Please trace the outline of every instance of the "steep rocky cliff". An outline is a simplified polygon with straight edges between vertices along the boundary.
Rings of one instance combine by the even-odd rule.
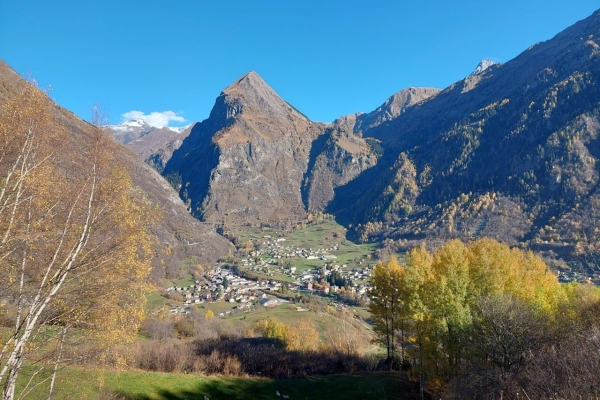
[[[437,94],[440,90],[429,88],[409,88],[401,91],[388,98],[382,105],[372,112],[352,114],[336,119],[333,123],[328,125],[324,134],[315,141],[312,146],[308,169],[303,181],[302,191],[306,208],[311,212],[323,211],[334,198],[336,188],[347,184],[365,171],[375,166],[385,151],[379,139],[367,136],[372,129],[386,122],[396,118],[412,107],[426,101]],[[345,202],[342,197],[338,202]]]
[[[365,139],[360,136],[366,131],[400,115],[407,109],[438,93],[436,89],[410,88],[397,93],[372,113],[350,115],[327,124],[313,122],[281,98],[254,72],[250,72],[225,89],[217,100],[209,118],[193,127],[189,135],[165,166],[163,173],[179,192],[193,214],[203,220],[226,224],[280,224],[293,223],[305,218],[307,212],[323,211],[334,196],[334,189],[349,182],[365,170],[374,166],[383,151],[378,139]]]
[[[376,149],[377,141],[371,143],[352,132],[346,125],[335,125],[326,127],[325,133],[315,140],[312,144],[308,167],[302,182],[302,194],[306,209],[310,212],[318,212],[324,210],[334,196],[334,189],[349,182],[365,170],[376,165],[379,154]]]
[[[287,223],[304,218],[306,214],[300,191],[300,185],[307,166],[312,142],[324,132],[324,125],[312,122],[282,99],[254,72],[250,72],[239,79],[221,93],[208,119],[194,126],[189,136],[167,164],[163,173],[179,189],[181,197],[187,202],[193,214],[207,221],[229,224]]]

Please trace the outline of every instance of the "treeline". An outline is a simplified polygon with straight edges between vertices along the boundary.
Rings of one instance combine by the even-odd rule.
[[[387,364],[390,369],[407,368],[425,384],[443,391],[448,398],[540,398],[573,398],[577,396],[595,396],[600,389],[600,378],[596,372],[600,370],[600,296],[597,287],[577,284],[561,285],[542,260],[530,252],[514,249],[490,239],[483,239],[466,245],[458,240],[450,241],[432,254],[423,246],[410,250],[405,265],[401,265],[393,258],[387,263],[380,263],[374,269],[372,279],[371,310],[379,339],[387,349]]]

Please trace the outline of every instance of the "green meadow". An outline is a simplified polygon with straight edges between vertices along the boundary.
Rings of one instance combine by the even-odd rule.
[[[297,399],[349,399],[405,399],[418,398],[418,385],[408,380],[403,373],[393,372],[379,372],[363,374],[349,374],[276,380],[253,377],[203,376],[191,374],[175,374],[132,371],[121,371],[100,369],[69,367],[59,372],[54,398],[64,400],[102,400],[117,399],[156,400],[182,400],[203,399],[206,395],[210,400],[263,399],[277,399],[276,393],[289,396],[290,400]],[[29,394],[33,398],[46,398],[48,387],[46,383],[38,386]]]

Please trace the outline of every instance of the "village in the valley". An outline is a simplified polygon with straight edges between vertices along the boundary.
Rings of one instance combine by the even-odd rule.
[[[255,307],[272,307],[292,301],[303,294],[319,295],[331,301],[333,306],[342,307],[345,299],[365,304],[368,300],[369,281],[374,263],[368,263],[365,259],[352,260],[352,264],[338,262],[338,257],[335,253],[343,252],[339,244],[333,244],[328,247],[306,248],[295,246],[282,236],[263,235],[262,237],[246,242],[247,248],[237,252],[238,256],[227,262],[222,262],[196,276],[195,283],[185,286],[171,286],[163,289],[171,299],[181,299],[181,305],[170,309],[172,314],[184,314],[189,313],[193,305],[218,302],[231,304],[231,308],[218,313],[217,317],[225,317],[231,314],[248,311]],[[297,311],[304,311],[302,307],[298,306]],[[311,266],[306,266],[307,261]]]

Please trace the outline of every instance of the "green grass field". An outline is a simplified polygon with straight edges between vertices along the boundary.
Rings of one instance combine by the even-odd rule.
[[[259,320],[266,319],[271,319],[275,321],[289,325],[296,323],[301,319],[309,319],[316,323],[317,327],[322,322],[331,321],[334,316],[324,313],[319,313],[311,311],[302,311],[300,312],[296,310],[296,305],[286,303],[269,309],[261,308],[255,310],[248,313],[235,314],[224,319],[225,322],[240,321],[248,328],[253,328]]]
[[[346,230],[335,221],[331,220],[318,225],[312,225],[305,228],[289,232],[261,230],[261,229],[249,227],[240,227],[240,231],[237,232],[238,237],[241,242],[252,240],[265,241],[264,235],[270,235],[272,238],[281,237],[287,238],[282,244],[286,246],[291,244],[299,247],[316,249],[326,247],[330,247],[336,244],[347,242],[345,238]]]
[[[195,284],[195,280],[193,278],[191,274],[189,274],[189,276],[185,279],[173,282],[175,286],[184,287],[188,286],[193,285]]]
[[[156,292],[149,292],[146,294],[146,298],[147,302],[146,306],[148,310],[154,310],[170,304],[175,302],[173,302],[165,298],[158,293]]]
[[[286,241],[281,243],[283,247],[292,245],[298,248],[313,249],[324,249],[338,246],[338,250],[325,252],[336,256],[336,259],[328,260],[297,258],[283,259],[284,262],[288,262],[295,266],[297,273],[323,266],[327,263],[346,264],[352,268],[375,264],[375,261],[366,261],[370,254],[379,246],[375,243],[355,244],[345,239],[346,232],[345,228],[334,221],[330,220],[318,225],[313,225],[293,232],[265,231],[255,228],[245,228],[248,230],[237,232],[242,243],[249,240],[264,241],[264,235],[269,235],[273,238],[278,237],[285,237]],[[257,271],[251,271],[249,267],[245,269],[265,279],[274,279],[286,282],[294,282],[291,277],[275,272],[275,266],[269,268],[273,271],[273,276]],[[263,255],[263,259],[269,258]]]
[[[172,377],[166,374],[143,374],[151,376],[144,377],[134,374],[125,373],[113,381],[107,380],[108,385],[113,384],[114,389],[118,392],[136,399],[161,400],[182,399],[198,399],[206,396],[211,399],[277,399],[276,391],[293,399],[390,399],[409,398],[410,392],[417,393],[415,385],[408,383],[402,375],[390,373],[375,373],[364,375],[336,375],[312,378],[279,380],[217,377],[198,377],[184,376]],[[414,390],[407,390],[406,386],[415,386]]]
[[[352,374],[277,380],[257,378],[245,378],[214,376],[203,376],[188,374],[174,374],[133,371],[118,371],[69,367],[60,372],[57,382],[57,387],[54,398],[63,400],[80,399],[111,399],[120,398],[142,400],[168,400],[201,399],[205,396],[212,400],[225,399],[229,400],[242,399],[277,399],[276,392],[290,396],[290,400],[297,399],[361,399],[404,399],[419,398],[416,384],[407,380],[406,376],[401,373],[383,372],[356,375]],[[46,398],[47,385],[40,385],[30,394],[31,398]]]

